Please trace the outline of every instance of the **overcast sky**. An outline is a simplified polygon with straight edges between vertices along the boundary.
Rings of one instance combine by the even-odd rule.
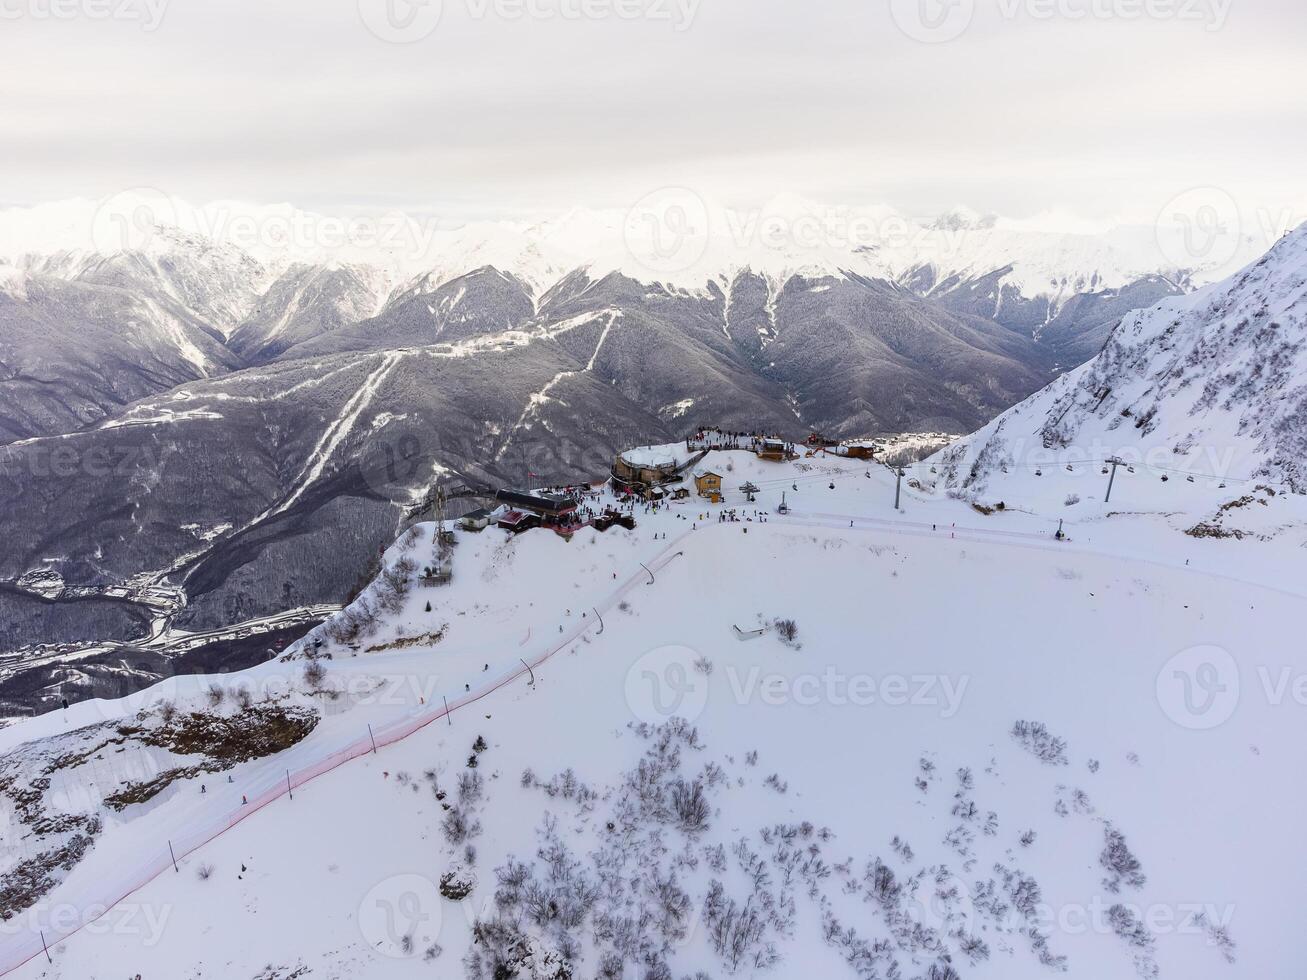
[[[680,184],[743,206],[784,191],[847,204],[884,203],[923,214],[960,204],[1019,218],[1053,211],[1098,220],[1149,220],[1171,197],[1197,185],[1221,188],[1247,209],[1293,209],[1307,220],[1307,6],[1295,0],[974,0],[904,0],[442,0],[411,8],[406,0],[0,0],[0,204],[21,205],[147,186],[193,201],[229,198],[325,210],[381,205],[468,217],[625,205],[662,186]]]

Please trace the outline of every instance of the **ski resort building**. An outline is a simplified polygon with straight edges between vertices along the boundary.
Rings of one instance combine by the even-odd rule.
[[[694,475],[695,486],[699,496],[708,498],[716,503],[721,501],[722,477],[717,473],[710,471],[703,471]]]
[[[629,450],[618,455],[614,461],[611,473],[614,483],[637,492],[683,480],[688,470],[706,455],[706,451],[694,452],[675,447],[645,447]]]
[[[842,443],[831,451],[838,455],[854,459],[873,459],[877,449],[876,443],[869,441],[852,441]]]
[[[543,493],[530,493],[504,489],[496,493],[496,500],[514,510],[532,513],[545,520],[560,518],[577,510],[578,504],[575,499],[561,494]]]
[[[462,516],[458,520],[459,526],[465,530],[474,531],[484,530],[489,524],[491,520],[491,512],[483,507]]]
[[[761,459],[778,462],[782,462],[790,458],[793,454],[790,444],[780,439],[764,438],[755,442],[756,455]]]

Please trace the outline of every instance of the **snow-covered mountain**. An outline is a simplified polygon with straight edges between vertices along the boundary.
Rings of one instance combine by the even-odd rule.
[[[1229,279],[1126,316],[1114,330],[1101,353],[939,455],[936,461],[944,485],[994,495],[1029,479],[1034,471],[1075,462],[1101,464],[1115,456],[1171,479],[1247,483],[1260,481],[1307,493],[1307,225],[1288,234],[1263,257]]]
[[[956,213],[932,224],[932,235],[974,234],[944,280],[915,252],[890,242],[849,250],[838,236],[866,236],[850,211],[829,218],[830,238],[810,244],[807,203],[788,200],[768,218],[718,214],[726,230],[701,242],[703,265],[652,272],[646,265],[676,252],[649,251],[648,224],[585,211],[534,224],[469,226],[433,236],[447,254],[405,274],[401,262],[290,261],[284,251],[262,255],[178,226],[135,225],[128,249],[30,253],[0,271],[0,485],[6,505],[0,512],[0,648],[93,640],[58,601],[16,588],[23,576],[58,574],[74,595],[167,576],[183,594],[176,626],[208,630],[345,599],[358,580],[358,566],[388,539],[402,510],[438,471],[472,483],[512,483],[532,474],[559,482],[594,479],[623,445],[675,440],[697,421],[794,435],[972,431],[1047,383],[1074,350],[1126,309],[1174,289],[1171,279],[1138,279],[1125,246],[1039,248],[997,220]],[[988,290],[1032,289],[1056,253],[1069,256],[1049,295],[1020,305],[1007,295],[1001,309],[1033,314],[1041,327],[995,319]],[[130,641],[156,611],[109,602],[85,622],[108,623],[105,640]],[[54,667],[42,660],[32,691],[46,689]],[[973,282],[967,277],[1006,257],[1007,264]],[[52,461],[57,461],[59,506],[52,506]],[[678,202],[685,214],[694,230],[693,201]]]
[[[418,523],[393,541],[351,605],[278,659],[247,671],[177,678],[123,700],[89,700],[0,731],[0,914],[0,966],[18,980],[79,980],[94,976],[521,980],[710,977],[954,980],[1293,978],[1285,953],[1298,929],[1296,869],[1307,860],[1307,840],[1298,830],[1306,752],[1297,711],[1272,696],[1298,663],[1288,646],[1307,610],[1297,570],[1305,514],[1299,498],[1278,502],[1290,526],[1270,541],[1185,538],[1149,513],[1077,512],[1060,542],[1054,510],[979,514],[968,501],[906,489],[898,505],[891,471],[829,454],[772,464],[744,451],[714,451],[702,465],[729,476],[721,505],[697,498],[635,513],[635,529],[456,533],[449,585],[432,589],[419,576],[438,551],[434,525]],[[620,506],[605,489],[586,504]]]

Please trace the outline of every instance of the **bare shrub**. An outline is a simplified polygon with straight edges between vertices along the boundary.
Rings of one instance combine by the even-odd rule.
[[[796,622],[792,619],[786,618],[776,619],[773,624],[778,636],[786,643],[792,645],[797,641],[798,629]]]
[[[720,882],[712,881],[702,912],[707,927],[710,946],[721,959],[728,972],[734,974],[744,965],[757,969],[764,969],[773,964],[778,956],[774,944],[765,940],[767,925],[766,919],[750,898],[741,906],[732,898],[725,897]]]
[[[208,705],[212,708],[216,708],[222,705],[226,698],[227,694],[227,690],[215,682],[206,689],[206,698]]]
[[[314,691],[319,691],[325,679],[326,671],[320,661],[316,660],[311,660],[305,666],[303,674],[304,680],[308,687]]]
[[[1020,720],[1013,724],[1011,735],[1022,747],[1045,763],[1051,765],[1067,765],[1066,744],[1064,739],[1052,735],[1043,723]]]
[[[201,864],[196,873],[199,880],[204,881],[208,881],[212,876],[214,872],[214,867],[210,864]]]
[[[678,779],[671,787],[671,801],[678,825],[682,831],[688,834],[697,834],[706,830],[709,824],[710,808],[701,781],[696,780],[692,783]]]
[[[453,901],[461,901],[469,896],[476,887],[476,877],[469,871],[460,867],[455,867],[444,873],[440,878],[439,889],[442,896]]]
[[[1142,871],[1142,866],[1130,850],[1123,834],[1109,824],[1105,828],[1105,841],[1104,848],[1100,855],[1100,863],[1109,875],[1103,879],[1103,885],[1109,892],[1118,893],[1123,885],[1138,889],[1146,883],[1146,876]]]

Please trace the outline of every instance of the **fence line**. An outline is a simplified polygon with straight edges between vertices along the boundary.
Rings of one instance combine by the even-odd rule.
[[[284,776],[277,775],[272,784],[235,810],[219,819],[213,828],[171,840],[177,862],[181,862],[261,810],[302,786],[362,756],[373,753],[373,739],[377,749],[398,743],[436,722],[452,716],[454,712],[479,702],[525,676],[577,641],[598,624],[597,619],[584,621],[564,634],[565,638],[522,666],[512,669],[497,680],[444,706],[401,719],[360,738],[316,763]],[[155,861],[146,864],[133,884],[111,901],[89,901],[88,906],[104,908],[96,917],[81,921],[74,927],[44,936],[32,929],[8,943],[0,957],[7,964],[0,972],[0,977],[7,976],[97,921],[118,905],[174,867],[173,857],[161,853]],[[644,583],[644,572],[633,574],[596,606],[596,612],[613,608],[620,597],[636,586]],[[661,568],[675,555],[673,549],[694,531],[690,528],[671,541],[649,561],[649,565]]]

